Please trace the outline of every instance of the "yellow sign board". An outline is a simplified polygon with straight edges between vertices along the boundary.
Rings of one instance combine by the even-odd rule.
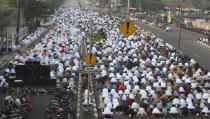
[[[94,65],[96,61],[96,56],[91,52],[89,53],[84,57],[84,61],[90,66]]]
[[[134,24],[128,19],[119,27],[119,28],[122,33],[127,37],[128,37],[135,32],[136,28]]]

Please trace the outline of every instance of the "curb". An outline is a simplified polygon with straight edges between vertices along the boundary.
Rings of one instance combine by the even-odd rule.
[[[210,45],[207,44],[202,41],[195,41],[202,46],[210,49]]]
[[[2,61],[4,62],[0,67],[0,69],[2,69],[10,62],[8,61],[12,61],[10,60],[18,54],[16,51],[13,55],[12,53],[12,56],[6,60]]]

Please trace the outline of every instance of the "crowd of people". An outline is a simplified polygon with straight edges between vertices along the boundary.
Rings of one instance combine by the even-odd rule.
[[[102,99],[101,105],[98,108],[102,110],[102,114],[106,117],[113,117],[121,115],[133,117],[146,115],[149,116],[179,116],[202,115],[209,116],[210,110],[210,94],[209,90],[210,86],[210,72],[202,67],[192,58],[186,55],[182,54],[178,57],[178,50],[171,45],[158,38],[153,34],[146,32],[138,27],[135,33],[127,38],[122,35],[118,28],[121,21],[116,17],[111,16],[94,14],[91,18],[95,24],[93,26],[96,32],[102,26],[98,24],[108,24],[104,27],[107,31],[107,38],[93,45],[92,51],[97,57],[96,72],[97,88]]]
[[[30,34],[20,42],[21,47],[26,46],[27,46],[31,43],[39,38],[46,30],[46,28],[42,27],[38,27],[36,31],[35,32]],[[15,49],[13,46],[14,49],[12,50],[16,50]]]
[[[205,43],[209,45],[210,43],[208,38],[199,38],[198,40]]]
[[[11,63],[12,67],[8,71],[14,70],[16,64],[24,64],[26,60],[39,60],[43,64],[51,65],[51,70],[50,77],[57,80],[57,86],[64,90],[74,86],[75,80],[78,74],[79,64],[81,58],[80,49],[82,40],[87,40],[87,34],[91,32],[96,33],[103,27],[106,31],[107,38],[95,44],[93,44],[92,51],[97,57],[97,63],[94,65],[96,70],[95,77],[97,84],[97,88],[100,98],[102,98],[101,103],[99,107],[104,117],[129,116],[129,117],[142,116],[168,116],[172,115],[177,116],[202,115],[209,116],[210,112],[210,72],[207,70],[202,68],[195,60],[188,56],[183,54],[178,57],[176,48],[150,33],[143,30],[137,26],[136,32],[127,38],[119,31],[118,27],[122,23],[123,19],[114,16],[106,15],[102,15],[92,11],[82,11],[79,7],[77,0],[71,0],[71,2],[63,6],[57,11],[55,20],[56,26],[46,34],[45,38],[30,51],[26,54],[18,54]]]
[[[50,65],[51,67],[50,77],[53,79],[57,79],[57,83],[58,85],[64,83],[65,83],[70,80],[73,82],[78,73],[79,64],[80,56],[79,51],[80,45],[81,39],[82,41],[83,36],[79,34],[80,30],[75,24],[77,21],[76,16],[77,10],[73,10],[74,8],[72,4],[72,6],[68,4],[63,6],[59,9],[57,11],[54,16],[56,16],[53,20],[56,24],[54,28],[47,33],[40,43],[39,43],[31,50],[26,53],[28,54],[17,54],[12,62],[11,60],[8,67],[5,71],[6,77],[10,74],[14,74],[16,72],[15,69],[15,65],[20,64],[25,64],[25,61],[41,61],[42,66],[43,65]],[[31,33],[27,38],[27,39],[23,41],[23,45],[27,45],[38,38],[46,29],[47,28],[40,28],[31,35]],[[47,24],[53,24],[51,23],[44,23]]]

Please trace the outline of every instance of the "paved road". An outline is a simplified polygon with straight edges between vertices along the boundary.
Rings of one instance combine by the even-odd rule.
[[[83,62],[81,59],[80,63],[81,61],[80,65],[81,71],[79,75],[78,87],[78,91],[77,96],[78,94],[77,101],[77,119],[95,119],[94,114],[94,110],[93,106],[89,106],[89,108],[86,104],[86,106],[82,104],[84,100],[84,98],[83,94],[85,91],[84,84],[85,86],[84,82],[83,84],[84,78],[81,77],[81,73],[84,72]],[[81,56],[84,57],[86,56],[87,50],[86,42],[83,39],[81,49]],[[91,91],[90,91],[91,93],[93,92]]]
[[[27,94],[27,98],[31,103],[33,108],[28,117],[28,119],[45,119],[44,116],[44,109],[48,106],[49,102],[50,99],[53,98],[53,95],[39,95]],[[2,106],[3,102],[4,104],[4,97],[8,95],[1,95],[0,101]],[[19,96],[23,94],[18,94],[16,95],[12,95],[12,96],[14,99],[18,97],[16,96]]]
[[[204,35],[187,30],[183,29],[182,30],[181,48],[181,50],[182,52],[188,55],[194,59],[205,68],[209,70],[210,70],[210,49],[206,48],[201,46],[196,43],[196,39],[200,37],[204,37]],[[167,32],[161,31],[157,29],[155,29],[151,27],[140,22],[136,22],[137,26],[138,24],[142,30],[145,30],[150,31],[157,36],[163,39],[168,43],[174,46],[174,47],[178,47],[178,38],[179,30],[177,27],[173,26],[172,27],[171,26],[172,30],[171,32]]]
[[[32,111],[29,116],[28,119],[45,119],[44,116],[44,109],[47,108],[48,104],[49,104],[49,100],[54,97],[51,95],[38,95],[36,96],[30,96],[33,98],[31,103],[32,103],[33,108]]]

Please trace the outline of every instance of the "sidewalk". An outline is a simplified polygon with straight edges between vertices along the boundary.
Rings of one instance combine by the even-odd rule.
[[[0,59],[0,74],[4,72],[4,68],[8,63],[17,53],[18,52],[13,52],[15,53],[5,53]]]
[[[0,58],[0,75],[4,73],[5,68],[9,62],[10,61],[11,61],[13,57],[15,57],[18,53],[20,51],[16,51],[13,53],[6,53],[1,57]],[[28,51],[33,48],[36,44],[37,43],[43,38],[44,38],[44,37],[48,32],[48,31],[52,29],[55,25],[52,25],[46,28],[48,29],[44,32],[42,34],[39,38],[35,40],[31,43],[26,46],[22,47],[20,50],[21,53],[24,53]]]

